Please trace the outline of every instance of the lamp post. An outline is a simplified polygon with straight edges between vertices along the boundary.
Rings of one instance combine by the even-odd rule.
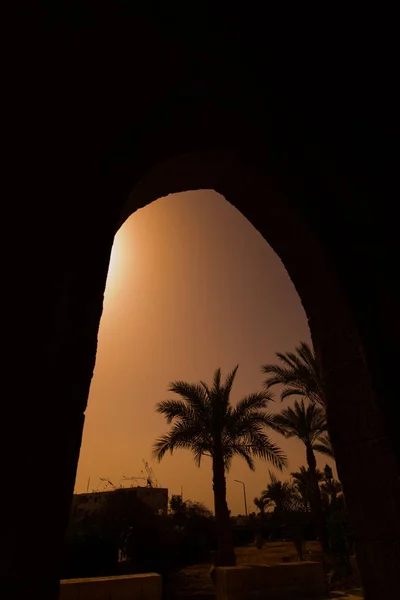
[[[245,508],[245,514],[246,518],[248,516],[247,505],[246,491],[246,487],[244,482],[239,480],[234,480],[234,481],[243,485],[244,502]]]

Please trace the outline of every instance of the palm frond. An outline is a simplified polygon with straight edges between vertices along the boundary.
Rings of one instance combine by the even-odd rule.
[[[260,409],[265,409],[270,401],[272,401],[272,395],[266,392],[262,391],[248,395],[239,401],[233,410],[233,418],[239,419],[247,414]]]
[[[156,404],[156,411],[161,414],[165,416],[168,424],[172,422],[173,419],[179,419],[188,420],[193,418],[193,409],[189,406],[184,401],[180,400],[165,400]]]
[[[205,442],[199,439],[195,445],[191,447],[193,454],[194,460],[197,467],[200,467],[203,456],[212,457],[212,452],[210,443]]]
[[[293,506],[295,491],[291,482],[285,481],[280,481],[274,474],[269,471],[270,481],[265,490],[261,494],[261,499],[272,501],[275,505],[275,510],[280,511],[290,510]]]
[[[264,382],[265,389],[269,389],[274,386],[279,385],[286,386],[281,395],[282,400],[293,395],[297,395],[308,399],[312,402],[325,407],[325,401],[322,382],[321,369],[314,350],[305,342],[301,342],[295,349],[295,352],[281,352],[275,353],[280,363],[263,365],[261,369],[264,374],[271,375]]]
[[[269,421],[269,427],[274,431],[278,433],[287,438],[293,437],[289,434],[287,426],[287,422],[285,418],[282,414],[271,414]]]
[[[300,385],[290,385],[292,386],[285,387],[281,392],[281,401],[282,401],[293,396],[300,396],[304,395],[305,391],[304,387]]]
[[[236,365],[236,366],[228,375],[225,380],[222,390],[223,403],[225,411],[226,412],[230,404],[230,395],[235,378],[239,365]]]
[[[205,391],[202,385],[194,383],[190,383],[183,381],[175,381],[170,383],[168,391],[176,394],[180,396],[181,398],[195,409],[197,410],[204,411],[206,407],[206,396]]]
[[[275,414],[257,410],[257,411],[247,413],[241,418],[237,418],[236,413],[232,412],[228,417],[225,430],[228,436],[237,436],[256,427],[261,427],[275,429],[275,424],[277,415]]]
[[[251,449],[238,443],[233,443],[224,451],[225,467],[228,472],[231,465],[232,460],[234,456],[238,456],[244,459],[251,470],[253,471],[255,470],[255,466],[253,458],[251,454]]]
[[[287,467],[288,463],[286,455],[278,445],[271,441],[271,439],[263,432],[263,428],[260,426],[254,426],[244,431],[233,440],[232,440],[226,444],[227,450],[231,448],[241,448],[251,456],[269,461],[272,465],[280,470],[282,470]]]
[[[261,514],[264,513],[265,509],[271,506],[272,502],[270,498],[256,497],[253,501],[254,505],[259,509]]]
[[[297,357],[295,353],[289,351],[289,352],[284,353],[278,352],[276,354],[277,357],[291,369],[301,367],[302,363],[298,356]]]
[[[160,461],[168,451],[173,454],[174,450],[181,449],[186,449],[193,450],[195,454],[198,453],[204,453],[207,447],[209,446],[204,438],[203,432],[199,432],[199,428],[196,422],[191,422],[179,421],[175,423],[170,431],[156,441],[153,447],[153,455]]]
[[[206,382],[200,380],[199,384],[202,389],[204,396],[204,403],[208,410],[210,409],[212,401],[212,392]]]
[[[217,394],[218,394],[221,388],[221,370],[219,367],[214,373],[213,380],[212,393]]]
[[[312,370],[316,369],[316,355],[312,348],[306,343],[303,341],[296,347],[296,351],[302,362],[304,364],[308,365]]]
[[[312,476],[309,469],[304,466],[301,466],[299,470],[299,471],[291,473],[291,477],[295,480],[299,482],[308,482]],[[323,477],[323,473],[318,469],[316,469],[316,474],[318,481],[322,481]]]
[[[292,426],[292,421],[287,414],[277,414],[271,427],[275,431],[283,436],[288,439],[297,436],[296,432]]]
[[[334,460],[335,460],[335,457],[332,444],[329,435],[330,434],[326,434],[319,436],[317,442],[313,444],[313,449],[317,452],[326,456]]]
[[[273,466],[281,471],[288,466],[288,460],[286,455],[278,445],[271,441],[271,439],[265,434],[260,432],[252,436],[250,445],[252,454],[256,457],[269,461]]]
[[[275,385],[282,384],[290,384],[297,380],[297,374],[293,370],[277,365],[272,364],[270,365],[262,365],[262,373],[271,375],[264,383],[264,387],[268,390]]]
[[[289,407],[283,410],[280,414],[276,415],[275,421],[272,427],[277,431],[284,434],[286,438],[296,437],[306,444],[312,444],[327,430],[326,415],[324,409],[310,402],[306,407],[303,399],[299,402],[296,400],[293,407]]]

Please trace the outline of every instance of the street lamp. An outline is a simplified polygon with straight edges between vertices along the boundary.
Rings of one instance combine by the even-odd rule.
[[[246,491],[246,487],[244,482],[239,480],[234,480],[234,481],[243,485],[244,502],[245,508],[245,513],[246,517],[248,516],[247,505]]]

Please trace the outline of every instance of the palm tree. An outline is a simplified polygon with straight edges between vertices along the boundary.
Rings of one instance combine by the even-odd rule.
[[[262,497],[258,497],[254,498],[253,502],[257,509],[259,510],[260,516],[264,516],[265,512],[265,509],[271,505],[273,501],[266,497],[260,496]]]
[[[263,373],[268,375],[264,382],[264,387],[268,392],[273,387],[277,385],[283,386],[281,393],[281,401],[293,396],[299,396],[308,400],[312,403],[317,405],[326,411],[326,401],[323,389],[323,384],[321,370],[314,349],[309,346],[306,342],[302,342],[295,348],[295,352],[275,353],[281,364],[266,364],[261,367]],[[327,431],[314,449],[319,452],[334,459],[333,448]]]
[[[325,412],[323,409],[312,403],[305,405],[304,400],[298,401],[296,400],[293,407],[289,407],[285,409],[272,420],[270,426],[287,438],[296,437],[306,446],[306,458],[308,467],[313,475],[316,475],[317,467],[314,451],[317,444],[322,436],[326,435],[327,425]]]
[[[261,494],[262,499],[272,502],[275,506],[274,512],[278,515],[293,509],[295,500],[294,488],[291,482],[283,481],[279,480],[274,474],[269,471],[270,482],[265,490]]]
[[[303,561],[303,543],[304,543],[302,519],[299,522],[299,507],[301,511],[301,501],[296,485],[292,482],[278,480],[275,475],[269,472],[270,482],[262,493],[261,497],[272,501],[275,505],[274,515],[279,519],[281,526],[284,525],[286,530],[291,531],[291,536],[298,552],[299,559]]]
[[[318,483],[318,476],[317,465],[315,455],[315,446],[322,435],[326,435],[327,426],[325,410],[321,407],[314,403],[305,404],[303,399],[299,402],[296,400],[293,408],[289,407],[283,410],[280,414],[276,416],[271,426],[282,434],[287,438],[297,437],[305,446],[306,450],[306,459],[312,484],[311,506],[316,528],[322,544],[326,549],[326,537],[323,522],[323,516],[321,495]]]
[[[192,451],[196,465],[200,466],[202,456],[209,456],[212,461],[214,503],[218,534],[218,550],[215,563],[220,566],[227,566],[235,564],[235,557],[229,513],[226,498],[226,484],[225,473],[229,468],[234,456],[240,456],[246,461],[250,469],[254,470],[254,457],[269,460],[275,467],[282,469],[287,466],[286,456],[278,446],[272,442],[264,431],[274,423],[275,416],[265,411],[272,397],[265,391],[249,395],[238,402],[236,406],[231,406],[230,395],[238,366],[227,377],[225,382],[221,382],[221,369],[215,371],[211,388],[202,381],[198,383],[188,383],[184,381],[171,382],[168,390],[178,395],[180,399],[166,400],[158,403],[156,410],[165,416],[168,424],[173,423],[170,431],[157,440],[153,449],[154,454],[160,461],[168,451],[172,454],[175,449],[188,449]]]

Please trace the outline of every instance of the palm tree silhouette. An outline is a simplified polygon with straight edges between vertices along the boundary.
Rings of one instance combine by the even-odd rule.
[[[283,400],[292,396],[301,396],[322,407],[326,406],[321,373],[318,361],[314,350],[305,342],[301,342],[295,349],[295,352],[275,353],[281,364],[266,364],[261,367],[263,373],[269,375],[264,382],[265,389],[268,390],[272,387],[279,384],[285,386],[281,393],[281,399]]]
[[[246,461],[250,469],[254,470],[254,458],[260,458],[269,461],[280,470],[287,466],[287,459],[282,450],[270,440],[264,429],[274,426],[275,416],[265,411],[272,397],[265,391],[250,394],[233,406],[230,400],[230,395],[238,367],[237,365],[226,378],[224,382],[221,381],[221,368],[215,371],[211,387],[202,381],[195,383],[176,381],[170,384],[169,391],[178,395],[181,399],[167,400],[157,403],[156,410],[165,416],[168,424],[173,423],[170,431],[157,440],[153,449],[154,454],[160,461],[168,450],[171,454],[178,449],[188,449],[193,453],[195,462],[199,467],[203,456],[209,456],[212,461],[214,504],[218,535],[218,551],[215,558],[216,564],[220,566],[227,566],[235,564],[235,556],[229,512],[226,499],[226,482],[225,473],[229,468],[234,456],[240,456]]]
[[[296,400],[293,407],[288,407],[275,417],[272,426],[283,435],[287,438],[297,437],[305,446],[306,452],[306,460],[310,474],[312,493],[310,498],[312,511],[316,529],[325,550],[328,547],[324,525],[322,502],[320,489],[318,483],[318,473],[315,455],[316,445],[320,441],[321,436],[326,435],[327,427],[325,410],[321,407],[314,403],[305,404],[303,399],[299,402]]]
[[[272,504],[272,500],[266,497],[260,496],[262,497],[258,497],[254,498],[253,502],[256,507],[259,511],[260,516],[264,516],[266,508],[270,506]]]
[[[326,401],[323,388],[321,369],[314,350],[306,342],[302,342],[295,348],[295,352],[275,353],[281,364],[266,364],[261,367],[262,372],[268,376],[264,382],[264,389],[269,392],[274,386],[278,385],[283,386],[280,396],[282,401],[293,396],[298,396],[311,402],[326,411]],[[315,445],[314,450],[334,459],[334,454],[328,431],[319,439],[319,443]]]
[[[260,497],[266,501],[271,502],[275,505],[274,512],[279,515],[293,509],[295,505],[295,490],[293,485],[291,482],[279,480],[270,470],[269,472],[270,482],[262,492]]]

